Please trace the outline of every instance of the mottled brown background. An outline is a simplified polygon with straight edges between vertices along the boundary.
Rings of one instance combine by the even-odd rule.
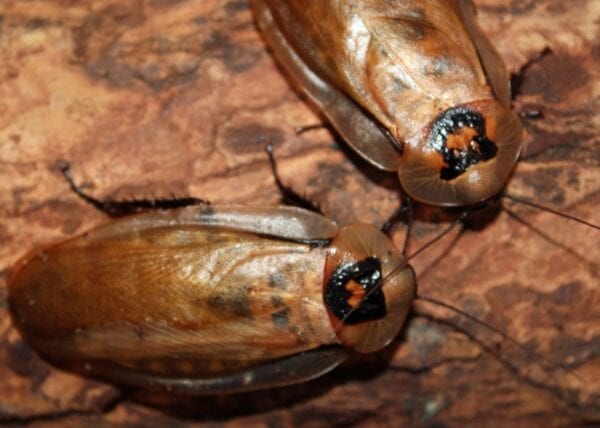
[[[61,0],[1,1],[0,10],[0,421],[17,424],[31,420],[41,426],[119,424],[199,426],[214,421],[230,426],[344,425],[399,424],[437,426],[533,424],[554,426],[600,421],[600,308],[598,232],[521,206],[512,208],[518,218],[505,212],[479,230],[469,230],[456,240],[450,236],[413,262],[420,276],[420,292],[452,302],[504,330],[536,352],[532,355],[451,313],[420,302],[402,337],[381,354],[356,359],[322,379],[300,386],[242,396],[193,399],[123,391],[51,368],[34,354],[11,325],[6,306],[6,281],[11,265],[33,246],[74,235],[107,220],[103,215],[74,197],[55,168],[58,159],[72,160],[74,177],[97,195],[111,197],[194,195],[219,203],[276,204],[279,200],[263,149],[266,141],[274,142],[283,177],[319,204],[327,215],[340,222],[360,221],[381,224],[399,203],[395,176],[378,173],[340,147],[325,128],[297,136],[293,127],[318,122],[318,116],[298,98],[274,64],[255,29],[246,1],[236,0]],[[600,223],[599,127],[600,3],[594,0],[476,0],[481,23],[513,70],[548,45],[554,52],[528,69],[515,108],[543,108],[544,119],[527,122],[527,150],[509,185],[510,191]],[[413,250],[444,226],[428,221],[422,212],[412,245]],[[547,371],[542,357],[570,369],[577,377],[557,368]],[[472,333],[496,353],[490,353],[469,338]],[[401,244],[405,228],[399,228],[394,238]],[[460,328],[434,320],[441,316]]]

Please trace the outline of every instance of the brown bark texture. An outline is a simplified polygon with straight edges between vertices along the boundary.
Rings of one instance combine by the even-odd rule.
[[[419,301],[400,337],[381,353],[357,357],[325,377],[297,386],[234,396],[189,397],[125,390],[55,369],[37,356],[12,326],[6,301],[6,283],[12,264],[37,245],[66,239],[108,219],[72,194],[56,167],[60,159],[72,162],[74,179],[95,195],[120,199],[195,195],[215,203],[276,204],[280,201],[264,150],[266,142],[273,143],[283,179],[320,206],[326,215],[342,224],[359,221],[381,225],[401,202],[396,175],[378,172],[357,157],[325,127],[296,135],[294,127],[321,122],[318,113],[299,97],[267,51],[245,0],[4,0],[0,6],[0,422],[16,425],[33,421],[38,426],[110,426],[123,423],[145,426],[201,426],[215,423],[227,426],[522,426],[558,426],[600,422],[600,300],[598,231],[551,214],[504,202],[504,208],[460,233],[457,229],[412,261],[419,276],[419,293],[454,304],[523,343],[523,348],[455,313]],[[547,46],[552,52],[526,68],[515,103],[518,110],[541,109],[542,119],[525,119],[526,149],[508,185],[509,192],[599,223],[600,181],[599,133],[600,5],[596,0],[477,0],[480,22],[513,72]],[[410,250],[414,251],[449,225],[450,214],[419,207]],[[406,227],[399,224],[393,238],[401,246]]]

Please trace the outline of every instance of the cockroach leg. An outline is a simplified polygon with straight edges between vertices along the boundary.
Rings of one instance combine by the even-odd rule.
[[[272,173],[276,184],[282,196],[282,202],[287,205],[295,206],[309,210],[317,213],[323,215],[322,211],[318,205],[300,194],[290,186],[283,184],[278,172],[277,165],[273,152],[273,146],[269,143],[265,148],[269,158]]]
[[[403,205],[402,205],[405,210],[406,215],[407,219],[407,229],[402,249],[402,255],[406,258],[408,254],[408,250],[410,238],[412,231],[414,223],[414,212],[411,199],[407,196]]]
[[[383,223],[380,230],[390,237],[397,223],[406,217],[406,210],[404,204],[397,207],[387,220]]]
[[[414,212],[411,198],[405,197],[402,203],[383,224],[381,227],[382,232],[390,237],[397,223],[402,219],[406,220],[407,226],[407,230],[402,250],[403,257],[407,256],[408,245],[414,222]]]
[[[163,198],[141,199],[126,200],[120,201],[108,199],[99,199],[92,196],[83,190],[76,184],[71,175],[70,170],[70,163],[61,160],[58,164],[58,168],[61,172],[68,183],[72,191],[79,197],[99,210],[112,217],[116,217],[133,214],[152,209],[173,209],[193,205],[198,205],[202,204],[209,205],[210,203],[202,199],[193,197],[173,198]]]

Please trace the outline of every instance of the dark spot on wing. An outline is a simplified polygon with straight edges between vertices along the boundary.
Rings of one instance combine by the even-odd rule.
[[[50,21],[46,19],[39,18],[35,18],[30,20],[26,23],[28,30],[33,30],[42,28],[46,27],[51,24],[51,21]]]
[[[447,57],[441,56],[436,58],[433,62],[432,69],[427,71],[427,73],[432,75],[436,77],[440,77],[447,73],[452,65],[452,61]]]
[[[252,314],[250,308],[250,303],[246,285],[232,289],[226,290],[210,297],[208,303],[212,310],[218,312],[224,312],[246,318],[252,318]]]
[[[276,295],[272,295],[270,298],[270,301],[273,307],[275,308],[279,308],[283,306],[284,306],[284,304],[283,300],[280,296]]]
[[[270,287],[279,289],[284,290],[286,289],[288,285],[285,276],[279,272],[276,272],[269,275],[269,285]]]
[[[271,315],[272,322],[275,327],[282,330],[287,328],[289,323],[290,308],[285,308]]]

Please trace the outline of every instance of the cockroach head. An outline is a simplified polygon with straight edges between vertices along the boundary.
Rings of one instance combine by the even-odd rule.
[[[404,148],[399,167],[399,175],[402,186],[411,197],[424,203],[442,206],[461,206],[475,204],[495,196],[504,187],[519,156],[523,129],[517,114],[493,99],[453,107],[444,111],[417,136],[408,141]]]

